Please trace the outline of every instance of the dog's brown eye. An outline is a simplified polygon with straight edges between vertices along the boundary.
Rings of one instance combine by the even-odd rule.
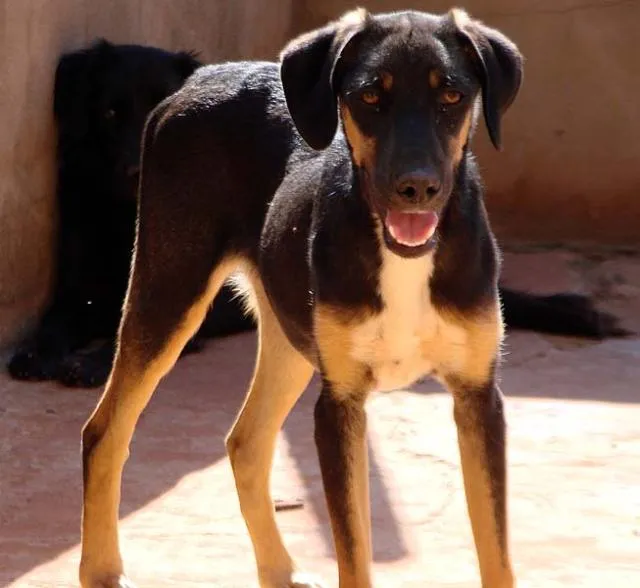
[[[373,90],[366,90],[361,94],[361,98],[363,102],[369,105],[377,105],[380,99],[379,93]]]
[[[454,90],[447,90],[441,94],[440,100],[442,104],[452,105],[456,104],[460,102],[462,98],[462,93]]]

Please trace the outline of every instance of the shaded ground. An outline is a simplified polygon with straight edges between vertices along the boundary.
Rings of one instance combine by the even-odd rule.
[[[502,385],[508,399],[512,541],[514,560],[522,587],[580,586],[586,588],[640,586],[640,338],[600,343],[587,343],[513,332],[509,337]],[[253,364],[254,338],[251,334],[209,344],[205,353],[183,359],[161,385],[139,425],[125,476],[121,527],[126,564],[140,587],[189,586],[245,587],[255,585],[250,545],[239,512],[222,440],[240,404]],[[464,502],[449,397],[430,381],[409,390],[373,397],[369,406],[376,585],[381,586],[416,586],[477,587],[479,583]],[[49,385],[22,385],[1,377],[0,382],[0,586],[28,587],[77,585],[80,491],[79,430],[94,405],[100,392],[67,390]],[[313,386],[294,410],[281,437],[273,481],[275,496],[285,499],[303,497],[305,508],[277,514],[289,547],[303,563],[335,585],[336,573],[312,436],[312,408],[317,387]],[[623,316],[627,327],[640,330],[640,259],[632,256],[588,257],[570,253],[507,254],[506,281],[545,292],[565,289],[594,291],[606,307]]]

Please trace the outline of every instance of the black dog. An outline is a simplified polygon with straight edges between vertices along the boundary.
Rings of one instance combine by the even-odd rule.
[[[371,548],[364,404],[370,390],[403,387],[425,374],[436,376],[452,393],[468,505],[484,588],[511,588],[515,583],[509,556],[506,493],[505,426],[502,396],[495,383],[503,330],[498,284],[498,251],[485,212],[479,175],[468,144],[481,111],[494,145],[500,145],[500,120],[515,98],[521,83],[522,61],[516,46],[503,35],[455,10],[441,17],[409,11],[373,16],[359,10],[289,43],[279,64],[266,62],[229,63],[200,69],[182,89],[155,109],[145,128],[136,245],[115,360],[104,395],[83,430],[84,509],[80,577],[84,588],[127,587],[117,536],[121,473],[136,423],[161,378],[171,369],[228,275],[240,268],[248,285],[247,302],[259,319],[259,352],[252,385],[226,443],[242,511],[252,541],[261,587],[317,586],[299,573],[278,532],[269,491],[269,475],[277,432],[316,369],[322,375],[322,389],[315,410],[315,436],[337,552],[341,588],[369,587]]]
[[[31,380],[56,379],[69,386],[97,386],[104,383],[111,365],[116,332],[126,289],[134,237],[141,134],[147,115],[160,101],[178,89],[200,64],[191,53],[173,53],[150,47],[114,45],[100,39],[87,49],[64,55],[59,62],[55,79],[54,112],[58,127],[58,195],[60,219],[57,283],[51,304],[33,335],[21,345],[9,364],[9,372],[15,378]],[[245,316],[229,289],[224,288],[200,334],[208,336],[224,335],[254,327],[253,320]]]

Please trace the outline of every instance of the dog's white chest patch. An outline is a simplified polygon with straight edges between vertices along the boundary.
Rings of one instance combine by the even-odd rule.
[[[467,334],[462,328],[447,321],[432,306],[428,283],[433,270],[433,254],[411,260],[402,258],[384,248],[380,280],[380,292],[384,305],[383,311],[360,325],[353,331],[351,353],[353,358],[368,365],[371,370],[375,389],[385,391],[406,387],[425,375],[445,370],[454,371],[461,369],[465,356]]]

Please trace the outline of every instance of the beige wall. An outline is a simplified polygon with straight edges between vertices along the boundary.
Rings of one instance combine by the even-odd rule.
[[[461,2],[434,0],[364,0],[361,4],[373,12],[402,9],[411,7],[438,12],[447,10],[452,5],[463,6],[473,15],[502,30],[519,45],[525,56],[525,79],[521,94],[505,119],[504,152],[497,153],[490,149],[484,131],[478,133],[476,143],[488,190],[488,201],[494,225],[502,236],[525,240],[591,242],[614,245],[640,245],[640,52],[638,45],[640,2],[609,0],[539,0],[535,2],[520,0],[468,0]],[[300,29],[312,27],[338,15],[354,3],[343,0],[300,0],[295,3],[294,20]]]
[[[46,299],[53,272],[52,256],[55,225],[54,188],[54,136],[51,95],[55,66],[61,52],[81,47],[97,36],[104,36],[115,42],[149,43],[171,49],[196,49],[206,61],[249,57],[275,57],[290,29],[290,0],[0,0],[0,346],[10,343],[20,331],[39,311]]]

